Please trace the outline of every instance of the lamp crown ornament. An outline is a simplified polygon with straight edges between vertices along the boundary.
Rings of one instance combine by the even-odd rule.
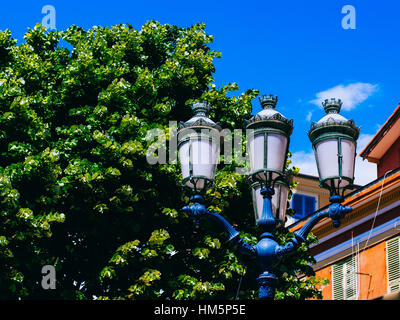
[[[220,132],[222,129],[219,123],[216,123],[206,116],[211,109],[210,103],[203,101],[195,101],[191,106],[193,113],[193,117],[185,122],[179,121],[179,129],[190,128],[200,127],[205,128],[216,129]]]
[[[276,106],[278,99],[278,97],[271,94],[267,95],[269,96],[265,95],[261,96],[263,97],[259,97],[259,100],[263,109],[267,109],[270,108],[274,109]]]
[[[326,113],[339,113],[341,109],[343,103],[341,100],[341,99],[332,98],[330,99],[324,99],[326,100],[322,102],[322,105]]]
[[[210,110],[210,104],[207,102],[200,101],[196,101],[196,102],[192,104],[192,109],[195,116],[207,116],[207,114]]]

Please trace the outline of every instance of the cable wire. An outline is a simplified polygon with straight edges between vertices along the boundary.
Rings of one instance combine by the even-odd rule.
[[[240,289],[243,277],[242,275],[240,278],[240,279],[237,291],[235,298],[235,300],[238,300],[239,294]]]
[[[367,239],[363,249],[362,251],[366,251],[365,250],[369,241],[370,237],[372,233],[373,228],[374,228],[377,215],[380,204],[385,179],[386,179],[386,175],[392,171],[393,170],[390,170],[386,172],[383,178],[380,192],[378,201],[376,210],[374,216],[373,223],[372,223],[370,231]]]

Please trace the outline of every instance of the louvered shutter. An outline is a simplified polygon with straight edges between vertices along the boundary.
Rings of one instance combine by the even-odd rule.
[[[388,240],[386,243],[387,268],[388,288],[388,294],[395,291],[400,290],[400,237],[396,237],[396,238]]]
[[[352,300],[356,299],[357,295],[357,277],[356,260],[354,256],[353,256],[349,259],[345,265],[345,296],[346,300]]]
[[[332,290],[333,300],[353,300],[357,298],[357,283],[356,264],[356,260],[354,256],[353,256],[332,265]]]
[[[343,280],[344,276],[343,271],[343,265],[341,264],[335,264],[333,265],[332,266],[332,292],[333,300],[344,300],[344,295]]]

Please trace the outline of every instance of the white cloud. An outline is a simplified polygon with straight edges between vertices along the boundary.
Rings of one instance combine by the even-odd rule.
[[[316,167],[315,157],[313,152],[298,151],[293,153],[291,158],[292,164],[300,169],[300,173],[316,176],[318,176],[317,165]]]
[[[365,147],[369,142],[372,139],[373,135],[361,134],[357,142],[357,154],[355,164],[355,178],[354,183],[361,186],[365,185],[374,180],[377,179],[377,171],[376,164],[368,162],[367,160],[363,161],[359,154]],[[300,169],[300,173],[316,176],[318,177],[318,173],[314,153],[312,152],[299,151],[293,153],[291,158],[292,164]]]
[[[312,117],[313,112],[311,111],[310,110],[307,114],[306,119],[308,121],[310,121]]]
[[[345,86],[343,85],[338,85],[329,89],[320,92],[316,94],[317,98],[309,102],[321,107],[322,100],[333,98],[341,99],[343,103],[342,108],[344,110],[351,110],[364,101],[379,89],[377,84],[363,83],[359,82],[357,83],[353,83]]]

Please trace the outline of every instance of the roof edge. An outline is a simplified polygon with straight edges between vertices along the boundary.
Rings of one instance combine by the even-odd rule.
[[[370,153],[376,146],[380,141],[386,133],[392,127],[393,123],[397,121],[400,117],[400,103],[399,103],[395,110],[387,120],[377,132],[372,139],[361,152],[360,155],[364,160],[367,158]]]

